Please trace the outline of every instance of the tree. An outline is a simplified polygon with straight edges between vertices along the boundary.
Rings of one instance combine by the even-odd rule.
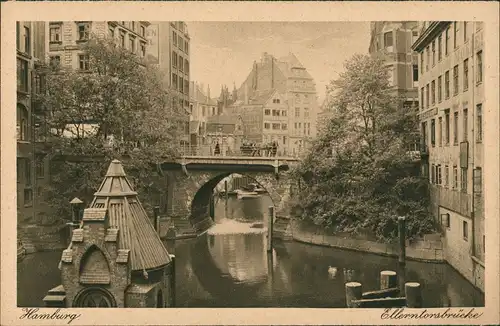
[[[150,206],[148,194],[158,194],[162,189],[155,186],[151,179],[151,173],[157,163],[177,155],[179,141],[178,137],[183,128],[186,114],[177,104],[156,67],[147,65],[138,56],[118,46],[111,40],[92,36],[83,49],[86,56],[80,56],[80,70],[58,67],[44,68],[37,73],[45,75],[47,91],[36,99],[42,103],[46,113],[44,118],[48,132],[49,153],[54,159],[51,165],[51,181],[49,189],[46,189],[47,198],[55,213],[66,218],[70,218],[69,201],[77,195],[88,204],[103,177],[107,167],[112,159],[125,159],[125,168],[141,194],[146,207]],[[58,160],[61,156],[77,158],[77,160]],[[90,158],[90,162],[84,162],[84,158]]]
[[[345,71],[328,86],[326,105],[332,114],[317,139],[313,141],[311,151],[294,172],[296,176],[306,181],[295,207],[301,218],[338,231],[357,232],[361,230],[369,230],[380,239],[391,239],[397,236],[397,215],[407,216],[408,236],[412,237],[433,230],[432,220],[428,211],[428,189],[426,180],[419,176],[418,164],[408,153],[410,146],[418,140],[418,124],[415,111],[404,108],[402,99],[392,94],[388,80],[388,73],[382,58],[363,55],[356,55],[345,63]]]

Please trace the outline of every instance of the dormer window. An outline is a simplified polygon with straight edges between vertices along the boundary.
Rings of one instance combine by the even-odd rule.
[[[280,99],[273,99],[273,103],[278,104],[280,103]]]

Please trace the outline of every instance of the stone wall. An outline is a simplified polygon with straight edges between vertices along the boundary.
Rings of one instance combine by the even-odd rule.
[[[320,229],[308,229],[300,226],[296,221],[292,221],[292,239],[300,242],[359,251],[369,252],[382,255],[398,257],[399,253],[399,249],[397,242],[389,244],[378,242],[367,235],[363,235],[353,236],[349,234],[343,234],[339,233],[332,235]],[[439,234],[430,234],[421,239],[417,240],[411,242],[407,240],[406,254],[407,259],[412,260],[435,262],[445,262],[445,248]]]

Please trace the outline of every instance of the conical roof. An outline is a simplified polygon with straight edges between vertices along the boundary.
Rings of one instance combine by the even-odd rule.
[[[117,160],[113,160],[110,165],[102,183],[99,189],[94,195],[94,199],[89,208],[103,208],[107,209],[109,222],[109,228],[114,228],[118,229],[118,249],[130,250],[131,270],[145,270],[157,268],[170,262],[170,258],[166,249],[146,213],[125,173],[121,162]]]

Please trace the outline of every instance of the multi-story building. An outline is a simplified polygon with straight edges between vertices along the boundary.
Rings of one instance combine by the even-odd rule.
[[[315,84],[313,79],[306,69],[292,53],[285,57],[278,59],[264,52],[260,62],[254,62],[252,69],[248,76],[236,93],[237,100],[232,106],[242,117],[245,130],[245,135],[250,141],[261,142],[278,141],[282,149],[286,149],[288,153],[298,154],[307,144],[309,139],[316,136],[317,130],[317,114],[318,108]],[[278,119],[280,124],[279,131],[277,126]],[[266,110],[270,110],[268,115]]]
[[[482,179],[483,155],[483,113],[487,104],[484,94],[483,41],[483,24],[479,22],[439,22],[423,22],[419,24],[420,36],[413,45],[413,49],[419,53],[419,90],[420,98],[419,113],[423,145],[428,149],[428,161],[424,166],[431,184],[431,196],[435,217],[442,224],[446,245],[446,260],[475,285],[484,291],[484,256],[485,250],[484,203]]]
[[[179,21],[177,22],[152,22],[147,29],[147,38],[149,42],[146,52],[147,61],[152,64],[156,64],[164,77],[165,86],[170,88],[173,93],[173,100],[178,102],[179,107],[183,108],[184,117],[181,122],[185,125],[184,132],[181,138],[181,143],[188,144],[190,140],[189,116],[190,100],[190,36],[185,22]]]
[[[59,64],[64,67],[82,70],[88,69],[89,65],[88,55],[84,51],[83,46],[88,40],[92,34],[102,37],[109,37],[116,40],[116,44],[142,57],[146,56],[147,43],[146,34],[146,30],[150,23],[146,21],[66,21],[54,22],[52,21],[47,24],[48,46],[48,53],[51,64]]]
[[[37,124],[36,115],[42,108],[34,97],[44,90],[44,80],[35,73],[35,69],[44,62],[46,53],[45,40],[45,22],[37,22],[17,21],[16,25],[17,81],[17,188],[18,224],[36,223],[38,219],[37,197],[38,189],[46,177],[45,171],[47,163],[45,157],[36,151],[37,132],[36,128]]]
[[[190,108],[190,142],[191,146],[207,145],[206,130],[207,132],[207,118],[218,114],[217,109],[217,102],[209,96],[211,87],[207,86],[206,95],[203,90],[203,85],[191,80],[189,89],[190,100],[189,98]]]
[[[369,49],[370,55],[382,55],[385,60],[389,73],[389,82],[394,94],[404,98],[406,107],[417,107],[418,95],[418,61],[417,54],[413,51],[411,47],[414,41],[418,38],[419,33],[417,21],[398,21],[394,22],[388,21],[371,22],[371,35]]]

